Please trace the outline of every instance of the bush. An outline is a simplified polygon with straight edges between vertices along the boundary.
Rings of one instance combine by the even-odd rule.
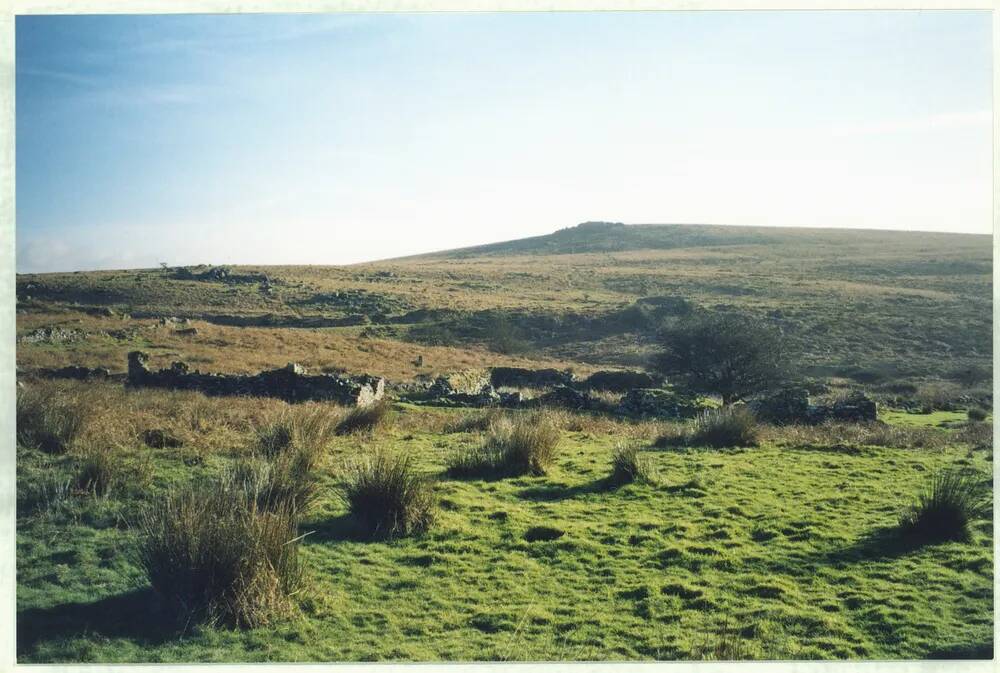
[[[481,446],[460,451],[453,457],[447,472],[454,476],[491,476],[544,475],[554,461],[560,437],[559,428],[553,416],[545,412],[536,412],[515,417],[501,416],[491,423],[486,439]]]
[[[285,614],[291,609],[291,596],[300,584],[295,513],[286,507],[261,508],[255,499],[223,482],[191,487],[171,493],[144,514],[138,525],[141,536],[140,562],[153,588],[181,618],[251,628],[267,624],[277,615]]]
[[[653,366],[657,372],[681,383],[692,392],[719,394],[726,405],[778,387],[792,379],[787,346],[779,330],[748,316],[714,313],[698,314],[664,330],[660,337],[663,349],[654,359]]]
[[[373,535],[390,537],[420,533],[428,529],[434,518],[434,503],[431,483],[415,471],[410,457],[377,450],[357,461],[349,470],[342,496],[351,514],[364,524]]]
[[[21,446],[55,454],[64,453],[83,430],[89,410],[77,400],[69,397],[53,387],[30,386],[17,389],[16,404],[16,439]]]
[[[759,442],[757,421],[751,411],[742,405],[738,405],[706,410],[696,419],[691,426],[679,432],[662,435],[655,441],[654,446],[661,448],[669,446],[703,446],[717,448],[756,446]]]
[[[988,414],[987,410],[977,407],[968,408],[967,415],[969,421],[977,422],[981,422],[986,420]]]
[[[611,473],[608,478],[609,485],[618,486],[633,482],[644,483],[653,483],[655,479],[653,471],[647,457],[641,455],[636,446],[628,444],[620,444],[615,447],[612,455],[611,468]]]
[[[357,433],[363,431],[372,431],[384,421],[387,415],[389,408],[388,402],[381,400],[370,404],[353,407],[342,419],[336,428],[336,433],[341,435]]]
[[[937,474],[933,477],[915,505],[901,517],[900,527],[904,537],[912,541],[929,543],[947,541],[963,541],[969,538],[969,523],[974,519],[988,515],[990,506],[987,487],[981,476],[973,472],[950,469]]]

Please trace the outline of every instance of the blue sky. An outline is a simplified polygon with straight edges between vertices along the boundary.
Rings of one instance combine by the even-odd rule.
[[[991,25],[989,12],[735,12],[82,16],[19,16],[16,23],[16,158],[17,271],[26,272],[207,263],[349,263],[541,234],[588,220],[891,228],[986,233],[991,232]]]

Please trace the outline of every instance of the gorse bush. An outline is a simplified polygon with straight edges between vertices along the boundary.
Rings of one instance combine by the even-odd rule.
[[[554,462],[560,437],[560,430],[553,416],[546,412],[534,412],[529,414],[514,416],[505,415],[497,417],[490,425],[483,444],[477,447],[461,450],[453,456],[448,468],[448,473],[454,476],[488,476],[543,475]]]
[[[172,493],[145,512],[138,525],[141,538],[139,554],[140,562],[153,588],[181,619],[203,621],[241,627],[261,627],[292,608],[291,597],[300,585],[297,539],[297,517],[290,507],[264,508],[247,493],[223,482],[197,485]]]
[[[16,404],[16,439],[21,446],[38,449],[53,454],[64,453],[83,430],[88,416],[87,406],[80,400],[54,387],[34,385],[17,389]]]
[[[990,508],[989,490],[983,476],[973,472],[954,469],[949,469],[934,475],[914,506],[901,517],[900,528],[904,537],[914,542],[929,543],[948,541],[963,541],[969,539],[969,524],[973,519],[988,516]]]
[[[383,450],[375,450],[360,458],[348,468],[346,481],[341,494],[350,512],[372,535],[390,537],[420,533],[428,529],[433,522],[435,508],[432,485],[426,478],[418,473],[409,456],[391,453]]]
[[[631,444],[618,444],[612,453],[611,472],[608,478],[608,484],[612,486],[619,486],[630,483],[653,483],[655,479],[655,474],[649,462],[648,457],[641,455],[637,447]]]
[[[384,399],[370,404],[357,406],[346,413],[337,426],[336,431],[339,435],[350,434],[365,431],[372,431],[385,421],[390,406]]]

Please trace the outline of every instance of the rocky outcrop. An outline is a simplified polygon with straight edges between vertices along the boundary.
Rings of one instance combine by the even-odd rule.
[[[574,384],[575,377],[572,372],[553,369],[531,369],[516,367],[495,367],[490,370],[490,384],[496,387],[519,387],[536,388],[558,386],[562,385],[567,386]]]
[[[184,362],[173,362],[170,368],[152,371],[146,365],[149,356],[139,351],[132,351],[128,357],[128,385],[139,387],[156,387],[185,390],[196,390],[209,395],[241,395],[279,398],[290,402],[307,401],[333,401],[341,404],[364,406],[383,398],[385,382],[383,378],[370,376],[344,377],[332,374],[309,375],[301,365],[291,363],[283,368],[261,372],[255,375],[233,375],[192,372]]]

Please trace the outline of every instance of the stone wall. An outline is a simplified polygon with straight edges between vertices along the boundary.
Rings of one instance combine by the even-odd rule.
[[[148,355],[139,351],[135,351],[128,354],[128,367],[127,384],[136,387],[155,387],[184,390],[196,390],[212,396],[233,395],[276,397],[290,402],[307,401],[331,401],[347,405],[368,405],[384,397],[385,380],[381,378],[366,375],[355,377],[346,377],[330,374],[309,375],[300,365],[292,363],[283,368],[261,372],[255,375],[234,375],[193,372],[182,362],[174,362],[170,368],[152,371],[147,367]]]
[[[515,387],[538,388],[573,384],[575,379],[571,372],[552,369],[531,369],[515,367],[493,367],[490,372],[490,384],[495,387]]]

